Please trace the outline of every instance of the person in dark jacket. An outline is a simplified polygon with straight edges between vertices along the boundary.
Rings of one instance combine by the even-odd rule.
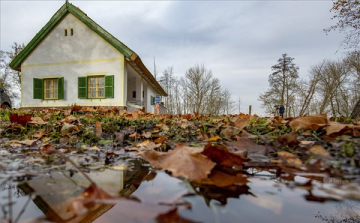
[[[281,117],[284,117],[285,107],[282,105],[280,105],[279,108],[279,112]]]

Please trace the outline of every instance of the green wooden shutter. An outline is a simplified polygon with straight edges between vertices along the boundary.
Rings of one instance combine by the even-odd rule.
[[[78,98],[87,98],[87,77],[78,77]]]
[[[155,103],[155,97],[153,96],[151,96],[151,105],[154,105]]]
[[[42,79],[34,78],[33,81],[33,98],[36,99],[43,99],[43,81]]]
[[[63,99],[64,97],[64,77],[60,77],[62,78],[58,78],[58,99]]]
[[[105,97],[108,98],[114,98],[114,76],[112,75],[110,76],[105,76]]]

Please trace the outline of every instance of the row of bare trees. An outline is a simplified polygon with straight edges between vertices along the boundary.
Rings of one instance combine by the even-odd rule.
[[[325,60],[311,67],[308,80],[300,80],[297,73],[298,69],[293,62],[294,58],[288,57],[286,53],[279,59],[277,64],[272,67],[273,72],[269,77],[269,83],[270,87],[268,91],[260,95],[259,99],[268,114],[274,114],[274,105],[281,104],[285,106],[285,114],[287,117],[294,116],[300,116],[308,114],[322,113],[326,113],[331,116],[343,116],[350,117],[354,107],[360,99],[360,51],[355,51],[348,54],[345,58],[338,60]]]
[[[170,114],[184,114],[188,113],[209,114],[216,115],[232,113],[235,109],[235,102],[231,100],[231,94],[229,90],[221,87],[219,79],[214,77],[211,70],[206,69],[203,65],[196,65],[188,69],[183,77],[177,78],[173,73],[173,67],[169,67],[165,69],[162,75],[159,79],[159,82],[168,94],[168,97],[165,98],[165,104]]]
[[[17,71],[12,70],[9,66],[10,61],[15,58],[15,56],[26,46],[23,44],[19,44],[15,42],[11,47],[12,49],[8,51],[0,51],[0,85],[4,90],[10,97],[13,103],[16,107],[20,105],[19,103],[21,86],[21,73]]]

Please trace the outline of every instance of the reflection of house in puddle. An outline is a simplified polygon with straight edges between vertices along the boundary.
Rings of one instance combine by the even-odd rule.
[[[81,174],[77,173],[73,174],[70,178],[70,171],[64,172],[53,172],[48,175],[44,175],[18,186],[27,194],[35,194],[33,201],[46,216],[48,220],[59,222],[92,222],[113,207],[115,204],[107,204],[93,203],[86,213],[81,215],[74,206],[74,198],[78,197],[90,184]],[[136,161],[128,168],[124,165],[114,170],[107,169],[107,170],[88,173],[88,175],[99,187],[112,196],[129,196],[138,188],[146,176],[152,176],[154,173],[150,171],[148,167],[142,166],[140,162]]]

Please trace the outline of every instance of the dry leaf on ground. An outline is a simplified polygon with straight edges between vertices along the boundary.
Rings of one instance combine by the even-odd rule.
[[[184,145],[178,144],[175,149],[170,151],[166,153],[158,152],[150,150],[140,155],[151,164],[153,167],[171,171],[173,176],[177,177],[182,176],[190,180],[201,180],[207,178],[207,177],[216,164],[209,159],[205,156],[199,153],[203,149],[198,147],[188,147]]]
[[[257,154],[267,156],[269,152],[269,149],[266,147],[262,145],[258,145],[248,138],[242,137],[238,137],[239,136],[236,137],[237,141],[233,142],[228,142],[227,144],[230,151],[239,155],[244,158],[247,157],[242,155]]]
[[[328,123],[328,121],[326,115],[311,115],[309,116],[305,116],[296,118],[291,121],[290,121],[289,125],[292,129],[297,130],[301,129],[308,130],[316,130],[327,125]]]
[[[30,122],[29,123],[33,124],[44,125],[48,123],[44,121],[43,120],[43,119],[39,117],[32,117]]]
[[[309,151],[310,154],[316,156],[331,157],[330,153],[322,146],[320,145],[315,145],[311,147]]]
[[[217,140],[222,139],[217,135],[208,139],[210,141],[219,141]]]
[[[25,139],[27,140],[17,141],[17,142],[23,145],[31,146],[34,145],[37,140],[33,140]]]
[[[167,140],[165,136],[161,136],[153,141],[156,143],[162,143],[166,141]]]
[[[281,160],[277,163],[280,164],[285,164],[285,165],[290,167],[301,168],[302,164],[301,158],[300,160],[296,155],[295,155],[291,153],[285,151],[281,151],[276,153],[278,154],[278,155]]]
[[[147,140],[144,141],[140,143],[135,144],[135,147],[131,147],[131,149],[135,149],[139,151],[142,151],[153,150],[160,147],[162,145],[161,143],[155,144],[154,142]]]
[[[147,139],[151,138],[152,134],[151,132],[144,132],[143,130],[142,135],[143,137]]]
[[[27,123],[31,121],[31,118],[32,114],[27,114],[19,115],[16,113],[10,113],[10,118],[9,116],[11,123],[17,122],[19,124],[23,126]]]
[[[240,118],[235,121],[234,122],[234,126],[239,129],[241,130],[242,129],[246,127],[249,123],[249,118],[247,117],[245,118]]]
[[[297,139],[298,134],[295,132],[291,132],[293,133],[289,133],[279,136],[277,139],[277,140],[280,144],[285,145],[292,147],[299,145],[300,143]]]
[[[243,162],[247,160],[238,155],[230,152],[227,148],[219,145],[213,145],[209,142],[205,147],[203,152],[201,153],[204,155],[208,157],[220,167],[225,168],[236,166],[242,166]]]
[[[100,121],[97,120],[95,124],[95,134],[98,138],[102,138],[102,133],[103,135],[102,131],[102,127]]]
[[[330,125],[325,128],[326,132],[326,135],[331,137],[335,137],[343,135],[355,135],[360,136],[360,126],[353,125],[349,125],[333,122],[331,122]]]

